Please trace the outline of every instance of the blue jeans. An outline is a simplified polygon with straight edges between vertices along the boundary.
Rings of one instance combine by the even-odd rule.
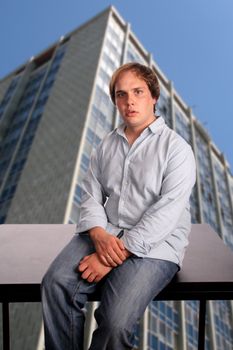
[[[82,279],[75,269],[81,259],[95,251],[93,244],[88,235],[75,235],[70,242],[57,257],[51,265],[42,282],[42,300],[46,350],[83,350],[84,323],[85,319],[83,308],[90,294],[100,288],[101,294],[101,302],[95,314],[98,327],[94,332],[89,350],[121,350],[132,349],[133,335],[133,330],[136,323],[143,314],[148,304],[170,281],[178,270],[178,266],[174,263],[162,260],[145,258],[130,257],[121,265],[115,268],[99,283],[90,283]]]

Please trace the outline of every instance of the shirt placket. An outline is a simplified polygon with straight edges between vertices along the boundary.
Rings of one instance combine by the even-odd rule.
[[[123,145],[125,156],[122,180],[121,189],[118,207],[118,217],[119,227],[124,227],[124,219],[125,205],[127,194],[128,175],[129,165],[129,157],[130,149],[126,139],[125,138]]]
[[[148,134],[148,130],[146,130],[133,144],[130,148],[129,144],[127,142],[124,144],[125,158],[123,170],[122,182],[121,189],[121,193],[120,195],[118,209],[119,227],[124,227],[125,222],[124,219],[125,213],[127,210],[127,205],[129,205],[129,200],[128,197],[129,192],[130,172],[130,168],[132,160],[132,159],[140,146],[145,139],[147,138]],[[130,203],[131,206],[133,204],[131,203]]]

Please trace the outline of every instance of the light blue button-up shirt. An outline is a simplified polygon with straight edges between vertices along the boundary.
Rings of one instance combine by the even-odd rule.
[[[172,261],[181,266],[190,231],[191,224],[189,198],[196,179],[196,170],[194,156],[191,148],[184,139],[166,125],[163,118],[159,117],[143,131],[130,147],[124,132],[125,125],[123,124],[105,137],[92,155],[88,172],[82,184],[83,190],[79,221],[77,227],[77,233],[83,233],[96,226],[100,226],[110,233],[116,235],[124,228],[124,234],[122,239],[126,248],[132,253],[139,257],[155,258]]]

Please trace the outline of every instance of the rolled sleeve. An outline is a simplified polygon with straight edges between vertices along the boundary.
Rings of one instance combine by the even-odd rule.
[[[104,207],[105,195],[103,189],[101,185],[99,165],[98,154],[98,149],[92,154],[88,171],[82,184],[82,197],[81,201],[79,218],[77,226],[76,232],[79,233],[87,231],[93,227],[100,226],[106,229],[107,225],[107,219]]]

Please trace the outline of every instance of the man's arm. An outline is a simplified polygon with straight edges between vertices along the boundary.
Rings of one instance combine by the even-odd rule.
[[[104,205],[106,198],[101,182],[100,160],[98,156],[101,144],[93,153],[91,157],[89,168],[82,185],[82,199],[80,209],[80,215],[77,227],[77,233],[89,232],[91,238],[94,244],[98,255],[101,262],[107,266],[115,267],[123,262],[126,258],[126,251],[123,242],[118,238],[110,234],[106,231],[107,221]]]
[[[167,166],[162,183],[160,198],[157,202],[151,205],[142,216],[139,222],[130,230],[124,230],[124,235],[122,239],[126,248],[137,256],[146,257],[152,247],[158,246],[163,241],[175,230],[181,217],[186,209],[192,189],[195,183],[196,173],[195,161],[191,147],[183,142],[177,142],[171,149]]]
[[[106,229],[107,225],[107,219],[104,206],[106,196],[103,190],[101,183],[101,176],[99,160],[98,155],[99,149],[93,151],[90,161],[89,167],[82,184],[82,193],[80,209],[79,217],[77,227],[77,233],[81,233],[86,232],[92,228],[96,226],[103,227],[101,228]]]

